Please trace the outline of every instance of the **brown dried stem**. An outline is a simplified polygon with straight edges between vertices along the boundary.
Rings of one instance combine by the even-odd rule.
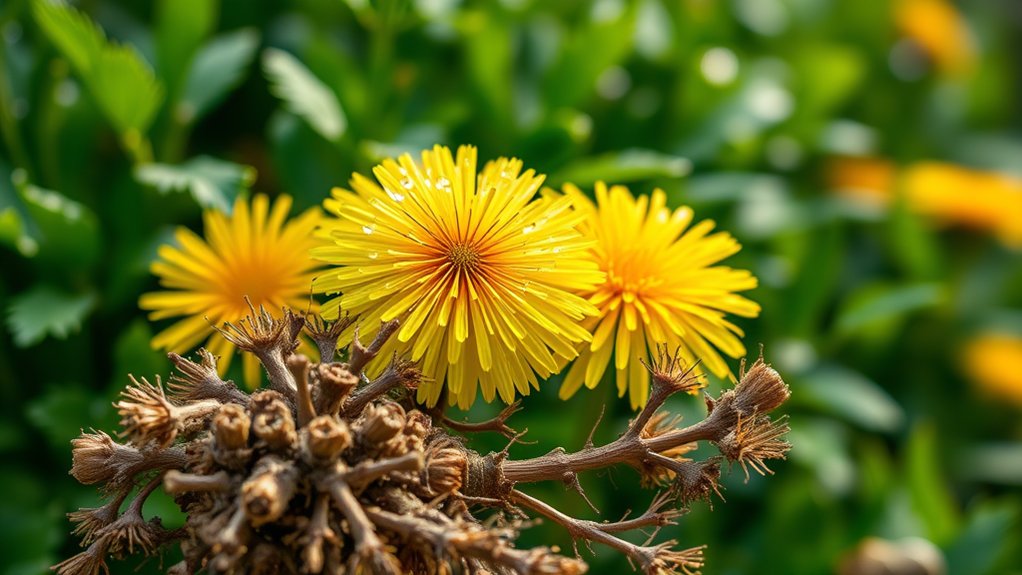
[[[399,320],[395,319],[381,323],[380,328],[375,337],[368,347],[363,346],[359,338],[359,329],[356,325],[354,338],[350,350],[350,356],[348,364],[349,370],[356,375],[361,374],[367,364],[375,358],[386,342],[397,330],[400,325]]]
[[[367,385],[360,388],[353,392],[343,404],[341,412],[345,417],[352,418],[357,417],[368,404],[392,390],[398,387],[414,388],[418,383],[421,377],[421,373],[412,362],[399,357],[395,354],[391,362],[381,375]],[[352,373],[356,373],[352,368]]]
[[[465,421],[461,422],[455,421],[444,415],[442,415],[443,424],[450,428],[463,433],[494,432],[498,433],[510,439],[520,434],[506,424],[507,420],[521,409],[521,399],[507,406],[496,416],[490,419],[481,422],[473,423]]]

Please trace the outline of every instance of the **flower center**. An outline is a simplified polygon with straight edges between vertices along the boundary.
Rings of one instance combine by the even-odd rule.
[[[477,268],[481,262],[481,257],[477,249],[473,246],[462,244],[454,244],[447,250],[447,258],[454,266],[462,269],[469,270]]]

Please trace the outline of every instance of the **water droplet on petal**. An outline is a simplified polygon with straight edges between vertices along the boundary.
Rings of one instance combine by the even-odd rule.
[[[368,224],[362,226],[362,230],[365,234],[370,235],[375,231],[375,224]]]
[[[393,200],[397,202],[401,202],[405,199],[404,195],[396,192],[388,188],[383,188],[389,197]]]
[[[554,247],[552,251],[556,254],[561,252],[562,250],[562,248],[558,246],[559,247]]]
[[[377,259],[379,255],[377,252],[371,252],[367,254],[370,260],[371,259]]]
[[[405,188],[406,189],[411,189],[414,185],[412,180],[411,179],[406,177],[407,178],[403,178],[400,182],[401,186]]]
[[[522,230],[524,234],[528,234],[534,232],[536,228],[536,224],[531,224],[527,226]]]
[[[451,182],[445,177],[440,177],[437,181],[437,188],[446,191],[450,191]]]

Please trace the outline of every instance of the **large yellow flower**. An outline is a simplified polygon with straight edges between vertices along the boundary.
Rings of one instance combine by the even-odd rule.
[[[741,249],[735,238],[723,232],[708,235],[715,223],[707,220],[690,227],[693,216],[691,208],[667,209],[665,193],[658,189],[651,196],[635,197],[623,186],[608,187],[600,181],[596,186],[596,205],[574,186],[565,186],[566,195],[575,200],[577,209],[587,217],[579,229],[597,242],[592,252],[607,280],[594,288],[578,292],[600,309],[600,317],[588,319],[585,326],[593,330],[593,340],[586,345],[566,376],[559,393],[563,399],[573,395],[583,383],[590,389],[598,385],[613,357],[619,396],[628,391],[633,409],[645,404],[649,390],[648,374],[636,358],[645,358],[659,344],[666,344],[672,353],[677,349],[685,364],[700,360],[702,365],[721,378],[730,372],[717,349],[732,357],[745,356],[745,348],[738,338],[743,332],[725,318],[726,312],[752,318],[761,310],[757,304],[733,292],[756,288],[757,280],[750,272],[714,265]]]
[[[150,320],[184,317],[154,337],[152,346],[181,354],[190,351],[206,338],[206,348],[222,358],[219,366],[221,373],[227,372],[235,346],[215,333],[208,322],[237,321],[250,313],[245,297],[257,308],[263,306],[277,316],[283,306],[299,309],[307,309],[314,275],[319,264],[310,255],[311,248],[319,243],[313,232],[323,217],[316,207],[286,222],[292,201],[288,195],[281,196],[271,205],[266,195],[256,195],[250,203],[240,198],[235,202],[232,216],[213,210],[204,212],[205,240],[186,228],[178,228],[175,235],[178,247],[163,244],[151,269],[166,290],[144,294],[140,300],[140,307],[150,311]],[[258,385],[260,374],[257,358],[250,354],[243,354],[245,382],[251,387]]]
[[[324,206],[339,218],[326,232],[333,245],[313,251],[320,259],[340,267],[321,275],[316,289],[343,294],[324,305],[324,315],[329,317],[340,309],[359,315],[364,336],[371,336],[382,320],[401,319],[403,323],[374,368],[393,351],[407,353],[420,364],[428,380],[419,386],[418,399],[434,405],[446,380],[452,402],[464,408],[472,404],[479,386],[486,401],[491,401],[497,392],[506,403],[534,387],[575,355],[577,345],[591,337],[580,321],[597,310],[574,292],[592,289],[603,277],[586,253],[591,243],[574,229],[582,217],[571,209],[571,198],[534,199],[544,179],[531,170],[523,171],[521,160],[502,158],[489,163],[477,174],[475,147],[460,147],[455,158],[445,146],[423,152],[421,165],[406,154],[396,161],[390,159],[373,169],[378,183],[355,173],[351,182],[354,192],[336,188]]]
[[[981,391],[993,399],[1009,402],[1022,408],[1022,337],[993,332],[979,335],[966,344],[962,356],[965,372]]]

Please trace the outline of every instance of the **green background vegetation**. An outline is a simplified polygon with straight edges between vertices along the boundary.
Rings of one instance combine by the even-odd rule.
[[[137,308],[138,294],[157,285],[146,267],[177,224],[199,230],[202,207],[227,207],[238,193],[292,193],[299,208],[317,205],[334,186],[384,157],[441,143],[479,145],[481,158],[515,154],[557,184],[570,180],[587,189],[599,178],[645,192],[656,186],[736,235],[746,247],[728,263],[755,271],[762,285],[750,295],[764,307],[760,318],[742,322],[752,352],[759,346],[791,384],[791,454],[771,478],[728,476],[724,502],[694,504],[691,513],[661,534],[688,546],[709,543],[707,573],[827,573],[866,536],[927,538],[942,549],[952,574],[1022,573],[1022,428],[1017,408],[979,396],[959,369],[959,348],[969,336],[990,326],[1022,333],[1022,260],[987,234],[940,230],[900,206],[878,216],[836,199],[823,184],[824,161],[841,152],[876,154],[904,162],[935,158],[1018,173],[1021,165],[1018,9],[1011,1],[969,3],[963,10],[980,52],[974,70],[964,78],[941,74],[916,52],[905,65],[889,2],[847,0],[409,1],[82,0],[78,12],[22,0],[4,0],[0,5],[0,298],[6,322],[0,336],[0,568],[12,575],[34,574],[75,551],[64,512],[95,502],[95,492],[70,478],[70,440],[83,426],[114,430],[111,403],[128,374],[168,374],[170,364],[148,346],[155,329]],[[581,446],[602,405],[608,409],[596,439],[614,437],[632,415],[609,383],[560,403],[556,380],[528,399],[511,423],[539,444],[517,448],[522,455]],[[639,491],[634,472],[584,475],[581,482],[607,519],[644,506],[654,493]],[[593,517],[579,496],[555,484],[528,488],[572,515]],[[572,547],[563,530],[545,524],[526,531],[521,543]],[[628,569],[624,561],[606,549],[581,550],[597,574]],[[698,398],[676,398],[669,404],[693,422],[702,412]],[[165,497],[148,505],[171,523],[180,520]],[[480,404],[467,417],[482,419],[500,407]],[[479,449],[502,447],[501,437],[483,437]]]

